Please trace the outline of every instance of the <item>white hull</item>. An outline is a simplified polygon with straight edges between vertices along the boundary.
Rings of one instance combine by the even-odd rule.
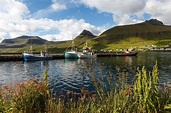
[[[96,58],[98,56],[96,54],[88,53],[90,54],[80,53],[79,52],[78,56],[80,59],[89,58]]]

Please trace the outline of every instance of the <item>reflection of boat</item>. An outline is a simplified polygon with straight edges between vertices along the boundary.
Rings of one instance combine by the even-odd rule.
[[[137,52],[132,51],[130,52],[118,52],[114,53],[114,56],[135,56],[139,53]]]
[[[79,58],[96,58],[98,56],[91,50],[92,49],[87,46],[87,40],[86,42],[86,46],[84,48],[83,46],[83,51],[80,53],[78,55]]]
[[[74,47],[74,41],[72,41],[72,46],[70,51],[66,51],[64,54],[65,59],[66,58],[77,59],[78,58],[78,54],[75,48]]]
[[[51,60],[52,58],[52,56],[49,56],[46,50],[45,51],[41,51],[40,55],[34,55],[32,52],[32,45],[31,47],[31,51],[29,52],[24,52],[23,55],[24,61],[33,61],[46,60]]]

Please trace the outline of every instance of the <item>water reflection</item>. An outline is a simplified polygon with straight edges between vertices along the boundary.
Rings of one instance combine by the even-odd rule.
[[[163,52],[157,53],[149,52],[151,53],[145,52],[147,53],[139,53],[137,57],[105,57],[93,59],[64,59],[48,61],[26,62],[0,62],[0,83],[3,84],[8,84],[11,82],[16,83],[25,80],[36,78],[43,79],[43,75],[45,70],[48,70],[49,80],[50,86],[59,94],[63,94],[64,92],[71,91],[77,92],[79,93],[81,88],[85,86],[85,89],[94,90],[93,83],[91,79],[92,75],[99,79],[104,78],[116,77],[120,76],[123,72],[128,74],[128,81],[131,82],[134,77],[135,76],[137,67],[140,67],[145,66],[147,70],[147,72],[152,70],[152,69],[155,64],[157,60],[159,69],[160,77],[160,81],[163,82],[171,82],[171,53],[167,52],[161,53]]]
[[[91,76],[88,70],[87,71],[86,62],[84,60],[76,59],[64,59],[63,62],[65,63],[58,63],[62,61],[62,60],[57,63],[56,62],[57,68],[55,69],[54,67],[53,70],[49,70],[51,71],[50,81],[51,85],[58,94],[62,94],[67,92],[68,90],[71,91],[79,93],[81,88],[84,87],[88,89],[92,89],[92,83],[90,79],[91,79]],[[56,79],[53,79],[54,78]]]
[[[125,57],[124,58],[125,62],[129,65],[127,66],[131,66],[132,65],[132,61],[133,57],[127,56]]]

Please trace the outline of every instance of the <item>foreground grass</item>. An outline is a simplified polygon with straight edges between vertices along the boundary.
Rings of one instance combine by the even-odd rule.
[[[91,71],[92,75],[92,79],[90,79],[94,82],[94,86],[96,89],[96,94],[92,94],[84,88],[81,89],[82,94],[76,101],[74,94],[71,98],[65,99],[52,96],[48,86],[48,75],[46,70],[44,76],[44,81],[36,80],[29,80],[25,82],[14,85],[10,84],[9,86],[5,86],[1,87],[0,96],[0,112],[9,113],[162,113],[166,112],[166,109],[170,109],[171,101],[170,96],[170,92],[168,87],[162,86],[159,85],[159,75],[157,66],[155,65],[151,73],[147,73],[144,67],[141,69],[137,69],[137,73],[134,80],[132,84],[128,84],[127,81],[128,74],[124,72],[120,74],[117,81],[113,75],[106,77],[102,76],[101,78],[95,78],[93,71]]]

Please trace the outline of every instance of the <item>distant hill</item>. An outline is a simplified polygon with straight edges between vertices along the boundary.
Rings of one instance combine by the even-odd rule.
[[[1,42],[5,44],[12,44],[16,43],[21,44],[19,43],[30,44],[44,44],[48,41],[37,36],[21,36],[13,39],[5,39]]]
[[[112,49],[114,50],[120,48],[131,48],[129,47],[143,48],[152,45],[156,45],[159,47],[165,47],[166,45],[171,47],[171,26],[167,26],[163,24],[164,23],[156,19],[152,19],[144,22],[130,25],[116,26],[109,29],[105,31],[101,34],[98,36],[93,35],[90,31],[86,30],[84,30],[76,37],[74,39],[75,46],[79,49],[80,49],[85,45],[86,39],[88,42],[88,46],[98,50],[103,49]],[[0,51],[12,51],[12,49],[16,48],[15,52],[16,51],[23,51],[27,48],[28,48],[30,44],[34,44],[34,50],[37,51],[43,49],[45,44],[48,44],[49,51],[54,52],[64,52],[66,48],[70,45],[71,45],[71,41],[50,42],[41,38],[37,36],[22,36],[12,39],[4,39],[0,45]],[[7,49],[2,49],[5,48]]]
[[[37,36],[19,36],[21,37],[17,37],[13,39],[4,39],[0,45],[1,48],[20,48],[25,46],[28,45],[32,44],[39,45],[40,45],[44,44],[48,41]]]
[[[156,19],[152,19],[141,23],[129,25],[117,26],[107,30],[104,32],[99,36],[98,36],[92,40],[92,45],[94,42],[94,48],[99,48],[100,50],[100,46],[103,48],[109,49],[118,48],[125,48],[139,46],[155,44],[156,45],[163,45],[168,44],[166,45],[171,45],[171,26],[167,26],[165,25],[160,21]]]
[[[150,21],[145,21],[145,22],[132,25],[117,26],[110,29],[102,33],[99,37],[99,38],[104,37],[108,39],[112,39],[116,38],[121,39],[129,37],[139,37],[148,38],[148,39],[152,38],[151,36],[154,35],[153,38],[155,35],[155,37],[159,38],[166,37],[164,36],[171,33],[171,26],[166,26],[162,24],[163,23],[157,20],[148,20]]]

